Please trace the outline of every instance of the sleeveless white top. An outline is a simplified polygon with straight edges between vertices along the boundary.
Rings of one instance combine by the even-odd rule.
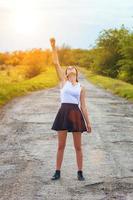
[[[72,81],[67,80],[64,85],[63,88],[60,88],[60,97],[61,103],[70,103],[79,104],[80,102],[80,98],[81,86],[79,82],[78,81],[76,85],[74,85],[70,82]]]

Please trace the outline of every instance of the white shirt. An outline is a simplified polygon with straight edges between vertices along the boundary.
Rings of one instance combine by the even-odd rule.
[[[63,88],[60,88],[60,95],[61,103],[70,103],[79,104],[80,102],[80,97],[81,87],[79,82],[78,81],[76,85],[74,85],[70,82],[72,81],[67,80],[64,85]]]

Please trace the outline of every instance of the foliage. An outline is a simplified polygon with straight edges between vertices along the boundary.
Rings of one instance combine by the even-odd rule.
[[[120,28],[102,30],[99,35],[97,39],[94,47],[90,49],[82,49],[78,48],[73,50],[69,45],[64,44],[59,47],[57,45],[57,49],[61,66],[73,65],[82,67],[90,70],[100,75],[107,76],[125,81],[133,84],[133,32],[129,30],[122,25]],[[11,73],[10,68],[14,67],[18,67],[22,65],[25,66],[25,78],[31,78],[40,74],[46,70],[47,66],[52,65],[52,57],[51,52],[48,48],[44,50],[35,48],[30,50],[24,51],[19,51],[0,53],[0,70],[6,70],[9,77]]]

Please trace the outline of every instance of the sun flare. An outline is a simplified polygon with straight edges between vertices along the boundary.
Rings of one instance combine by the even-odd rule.
[[[16,9],[14,13],[14,28],[17,34],[18,33],[24,35],[30,35],[37,30],[37,29],[39,22],[38,15],[35,11],[32,6],[32,4],[28,4],[24,2],[26,1],[22,1],[19,5],[17,3],[16,8]]]
[[[32,13],[24,13],[21,12],[17,13],[17,14],[15,18],[14,27],[16,32],[22,34],[29,34],[33,33],[36,29],[37,23],[37,21],[34,14]]]

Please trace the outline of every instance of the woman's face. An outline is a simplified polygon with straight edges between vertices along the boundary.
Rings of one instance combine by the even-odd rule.
[[[76,70],[73,66],[69,66],[68,68],[67,66],[67,76],[70,74],[76,75]]]

